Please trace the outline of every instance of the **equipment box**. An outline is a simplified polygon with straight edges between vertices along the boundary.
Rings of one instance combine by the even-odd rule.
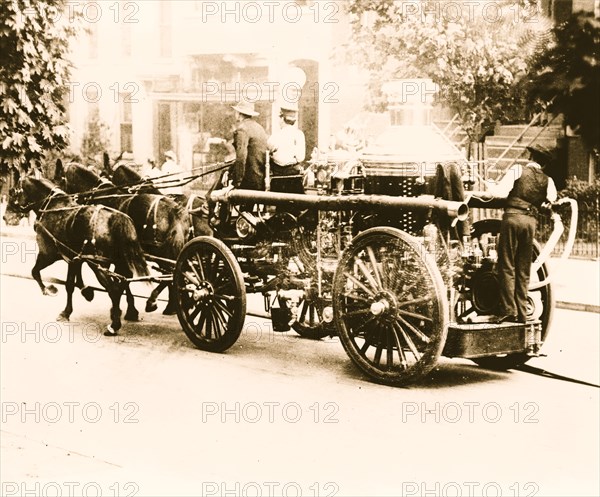
[[[541,344],[541,321],[534,321],[526,324],[508,323],[497,324],[491,323],[473,323],[463,324],[451,323],[449,326],[447,340],[442,355],[449,357],[474,358],[505,354],[526,352],[535,355]]]

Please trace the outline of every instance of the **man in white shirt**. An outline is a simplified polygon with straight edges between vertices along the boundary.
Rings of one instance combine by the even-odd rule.
[[[283,103],[280,107],[281,128],[269,138],[267,145],[271,153],[271,161],[270,159],[271,172],[273,176],[284,175],[293,175],[301,173],[303,169],[298,165],[305,160],[306,149],[304,133],[298,128],[296,124],[298,116],[298,108],[297,104]]]
[[[508,198],[502,220],[498,245],[498,264],[497,269],[500,288],[499,311],[495,321],[525,323],[527,319],[527,298],[532,260],[533,244],[537,221],[536,216],[539,208],[546,202],[554,202],[557,198],[557,191],[553,180],[544,173],[543,169],[554,161],[554,153],[543,146],[528,147],[531,161],[524,166],[517,164],[511,167],[498,184],[488,184],[488,189],[494,196]]]
[[[182,178],[183,169],[177,162],[177,157],[173,151],[170,150],[164,153],[166,159],[161,168],[161,176],[168,175],[159,179],[158,181],[166,185],[166,187],[159,187],[164,194],[183,195],[183,186],[177,184]],[[169,185],[175,185],[173,186],[168,186]]]

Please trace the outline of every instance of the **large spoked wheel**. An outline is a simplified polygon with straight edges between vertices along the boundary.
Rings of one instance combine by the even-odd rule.
[[[304,212],[299,216],[297,226],[292,230],[291,237],[291,245],[293,253],[297,255],[302,264],[305,271],[313,274],[317,269],[316,259],[317,255],[317,238],[316,233],[318,221],[318,213],[309,210]]]
[[[228,247],[222,242],[211,237],[202,236],[193,239],[184,246],[178,258],[173,279],[176,296],[177,314],[181,325],[188,338],[200,349],[215,352],[221,352],[231,347],[240,336],[246,312],[246,296],[243,275],[236,259]]]
[[[546,340],[555,304],[547,266],[544,262],[536,272],[531,274],[530,287],[528,294],[528,305],[527,310],[529,319],[540,319],[542,328],[541,335],[542,343]],[[492,369],[510,369],[520,366],[532,358],[525,353],[517,353],[506,355],[473,359],[480,366]],[[472,236],[481,239],[481,235],[485,233],[495,236],[499,234],[501,221],[497,219],[489,219],[474,223],[472,230]],[[536,260],[541,250],[540,245],[534,241],[532,260]]]
[[[441,275],[432,258],[413,237],[395,228],[382,227],[369,229],[355,237],[350,246],[345,251],[334,276],[333,299],[334,319],[343,345],[350,358],[363,372],[376,381],[392,385],[400,385],[415,381],[427,374],[435,365],[442,351],[446,339],[448,319],[448,305]]]
[[[335,329],[333,322],[326,322],[323,318],[323,313],[326,307],[331,305],[330,301],[318,296],[317,288],[310,288],[305,293],[305,295],[298,304],[296,321],[292,324],[292,328],[303,338],[314,339],[320,339],[332,335]]]

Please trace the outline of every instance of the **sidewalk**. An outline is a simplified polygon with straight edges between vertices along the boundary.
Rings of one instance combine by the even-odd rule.
[[[565,259],[551,258],[548,264],[549,273],[552,280],[555,300],[558,308],[600,313],[600,261],[596,260],[576,259]]]
[[[600,313],[600,261],[596,260],[551,258],[547,264],[552,281],[554,297],[558,308]],[[1,225],[0,230],[1,237],[28,239],[35,240],[35,234],[31,226],[7,226]]]

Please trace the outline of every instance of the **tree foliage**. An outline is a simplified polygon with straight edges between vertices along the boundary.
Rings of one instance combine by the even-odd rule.
[[[63,149],[68,144],[69,132],[66,124],[65,103],[70,66],[67,58],[70,38],[75,34],[76,26],[66,15],[61,15],[65,7],[65,0],[3,0],[0,4],[0,118],[0,168],[4,175],[11,168],[28,169],[32,166],[40,164],[46,151]]]
[[[600,150],[600,21],[590,13],[581,12],[573,15],[570,19],[554,28],[555,41],[549,47],[534,63],[531,72],[532,76],[528,84],[528,94],[530,101],[551,102],[548,109],[556,113],[563,113],[566,123],[579,133],[586,145],[592,149]]]
[[[438,99],[458,114],[460,122],[471,141],[480,141],[497,120],[512,120],[523,117],[525,95],[519,83],[527,72],[529,59],[547,43],[550,24],[527,0],[494,2],[495,10],[488,9],[486,2],[399,2],[392,0],[351,0],[347,6],[352,19],[352,40],[346,49],[349,60],[366,68],[370,73],[370,107],[381,109],[386,101],[380,87],[387,81],[404,78],[429,78],[441,88]],[[451,11],[443,6],[451,4],[461,7]]]

